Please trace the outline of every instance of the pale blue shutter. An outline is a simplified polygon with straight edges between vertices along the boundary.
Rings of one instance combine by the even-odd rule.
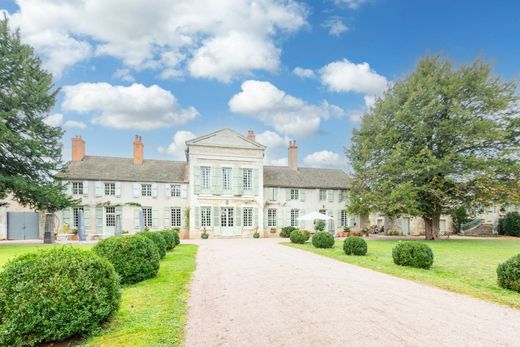
[[[90,226],[90,208],[88,207],[84,207],[84,222],[85,230],[88,234],[88,229]]]
[[[171,197],[171,184],[165,184],[165,195],[167,199]]]
[[[200,219],[201,217],[200,212],[201,214],[200,209],[199,207],[195,207],[194,212],[194,224],[195,228],[200,228]]]
[[[213,227],[216,228],[220,227],[220,208],[216,206],[213,209]]]
[[[141,195],[141,184],[137,183],[133,183],[133,193],[134,197],[140,197]]]
[[[186,198],[187,196],[186,185],[181,185],[180,188],[181,189],[181,193],[180,197],[182,198]]]
[[[140,207],[135,207],[134,210],[134,223],[135,231],[138,232],[140,231],[140,213],[139,213],[141,209]]]
[[[73,185],[72,182],[63,182],[63,185],[67,194],[69,195],[73,195],[72,186]]]
[[[62,213],[63,225],[73,226],[72,225],[71,218],[72,214],[72,210],[71,208],[67,208],[63,210],[62,209]]]
[[[222,168],[220,167],[215,167],[213,168],[212,169],[213,173],[212,177],[213,185],[212,183],[213,190],[212,188],[212,193],[216,195],[220,195],[222,192],[222,188],[223,184],[222,179],[223,179],[222,172]]]
[[[103,182],[101,182],[97,181],[96,183],[95,181],[95,195],[96,197],[100,197],[104,195],[104,186]]]
[[[254,196],[258,196],[259,194],[259,170],[256,168],[252,170],[252,182],[253,194]]]
[[[158,196],[158,187],[157,183],[153,183],[151,186],[152,191],[151,194],[152,192],[152,197],[154,197],[154,198]]]
[[[290,188],[286,188],[286,198],[285,196],[286,200],[287,201],[291,200],[291,190]]]
[[[303,189],[299,189],[299,197],[301,202],[304,202],[305,200],[305,190]]]
[[[327,192],[328,196],[328,200],[329,202],[333,202],[334,200],[334,191],[332,190],[328,190]]]
[[[241,227],[243,222],[242,223],[243,217],[242,213],[242,208],[238,207],[236,208],[235,209],[236,216],[235,219],[236,223],[235,226],[237,227]]]
[[[84,181],[83,184],[83,196],[88,197],[89,195],[89,183],[88,181]]]
[[[333,220],[329,220],[328,223],[328,227],[329,231],[334,231],[334,222]],[[327,210],[327,214],[328,216],[333,218],[333,210]]]
[[[299,224],[298,222],[299,228],[304,228],[305,226],[305,221],[301,220],[299,220]],[[305,215],[305,210],[300,209],[299,212],[298,217],[300,217],[304,215]]]
[[[169,228],[172,226],[171,215],[171,208],[169,207],[164,207],[163,214],[163,228]]]
[[[159,219],[158,210],[157,208],[153,208],[152,211],[152,227],[154,228],[158,228],[159,226]]]
[[[121,197],[121,184],[120,182],[116,182],[115,185],[115,196],[117,197]]]
[[[194,186],[194,192],[195,194],[199,194],[201,190],[201,170],[200,166],[193,166],[193,177],[194,182],[192,183]]]
[[[180,227],[181,230],[186,229],[184,228],[185,226],[185,218],[186,210],[184,208],[180,208],[181,221],[179,222],[181,222]]]
[[[283,215],[282,210],[278,209],[276,209],[276,218],[277,228],[280,228],[284,226],[283,223]]]
[[[96,231],[98,234],[102,234],[103,232],[103,219],[104,211],[103,207],[96,207]]]
[[[278,199],[278,188],[276,187],[271,188],[273,191],[273,201],[277,201]]]
[[[252,215],[253,213],[252,217],[253,227],[257,227],[259,226],[258,219],[258,210],[257,208],[253,208]]]

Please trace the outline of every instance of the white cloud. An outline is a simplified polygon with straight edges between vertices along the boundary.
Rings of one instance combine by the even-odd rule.
[[[130,86],[116,86],[106,83],[81,83],[76,85],[63,87],[64,99],[61,106],[63,111],[74,111],[82,113],[95,112],[96,116],[92,119],[93,123],[107,127],[140,129],[145,130],[173,126],[183,124],[197,117],[199,113],[194,107],[182,108],[178,105],[176,97],[168,91],[163,89],[156,85],[148,87],[135,83]]]
[[[293,74],[303,79],[306,78],[315,78],[315,74],[313,70],[311,69],[303,68],[299,67],[295,67],[293,70]]]
[[[314,167],[341,167],[346,165],[345,157],[337,153],[325,150],[321,151],[315,152],[306,156],[303,161],[306,165]]]
[[[365,110],[361,109],[354,109],[349,111],[349,118],[351,122],[356,123],[360,123],[365,112]]]
[[[365,95],[364,98],[365,105],[368,109],[372,108],[375,104],[376,100],[376,96],[372,95]]]
[[[117,69],[112,76],[113,78],[128,82],[133,82],[136,80],[135,79],[130,72],[130,70],[125,68],[121,69]]]
[[[277,133],[269,130],[268,130],[258,134],[256,136],[256,142],[257,142],[264,145],[269,149],[273,149],[285,146],[287,145],[289,140],[288,137],[284,138]]]
[[[326,20],[322,25],[324,28],[328,29],[329,36],[330,35],[335,36],[339,36],[343,33],[347,31],[348,31],[348,27],[344,24],[340,18],[336,16],[333,16]]]
[[[287,94],[270,83],[263,81],[249,80],[242,83],[241,87],[242,91],[234,95],[230,100],[228,104],[231,111],[245,115],[259,120],[271,126],[277,131],[284,135],[307,136],[316,133],[319,129],[321,120],[336,116],[341,116],[345,113],[341,108],[329,104],[325,101],[319,105],[308,104],[303,100]]]
[[[56,114],[50,115],[46,117],[43,121],[46,124],[50,126],[55,127],[60,126],[63,120],[63,114],[57,113]]]
[[[358,8],[369,1],[370,0],[335,0],[335,3],[338,5],[345,5],[349,7],[351,9],[356,9]]]
[[[157,149],[161,153],[165,153],[173,155],[176,159],[183,160],[185,159],[185,154],[186,146],[185,142],[192,139],[196,137],[192,132],[183,130],[181,130],[176,132],[172,138],[172,142],[165,148],[161,146]]]
[[[346,59],[330,63],[322,68],[320,71],[321,82],[331,91],[336,92],[356,92],[371,95],[381,95],[388,86],[388,82],[385,77],[376,73],[366,62],[358,64],[353,63]]]
[[[275,159],[269,160],[266,156],[266,160],[264,160],[264,164],[266,165],[281,166],[287,166],[288,164],[288,158],[286,157]]]
[[[72,120],[69,120],[64,123],[64,127],[80,129],[82,129],[86,128],[86,124],[84,122]]]
[[[274,71],[279,65],[280,49],[277,45],[280,34],[295,32],[306,25],[307,10],[305,5],[292,0],[232,0],[228,1],[214,0],[155,0],[151,6],[148,0],[118,1],[92,0],[74,1],[56,0],[16,0],[20,10],[10,15],[12,27],[20,27],[23,40],[34,46],[44,59],[46,65],[54,74],[59,74],[67,67],[99,55],[108,55],[121,60],[125,66],[134,69],[157,69],[163,78],[177,77],[179,73],[188,70],[196,76],[226,81],[238,75],[250,73],[255,70]],[[168,54],[175,54],[177,59],[169,59]]]

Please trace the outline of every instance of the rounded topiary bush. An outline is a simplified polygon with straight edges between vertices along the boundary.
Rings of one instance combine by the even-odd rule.
[[[332,248],[334,245],[334,238],[332,234],[328,232],[319,232],[315,233],[312,239],[312,244],[317,248]]]
[[[93,249],[95,253],[109,260],[113,265],[121,280],[121,284],[130,284],[139,282],[156,276],[160,265],[160,257],[158,249],[154,242],[150,239],[139,234],[131,236],[121,236],[111,237],[98,242]]]
[[[180,240],[179,231],[178,229],[174,229],[172,232],[174,236],[175,242],[175,246],[180,244]]]
[[[300,229],[296,229],[292,231],[290,235],[290,240],[292,243],[299,244],[304,244],[308,239],[308,235],[305,234],[304,231],[298,230]]]
[[[49,341],[58,341],[74,336],[88,334],[97,329],[101,323],[110,318],[118,309],[121,295],[118,275],[108,260],[100,257],[92,252],[71,247],[56,247],[51,249],[23,255],[7,263],[0,275],[0,345],[11,346],[34,345]]]
[[[298,229],[292,226],[286,226],[285,228],[284,226],[280,232],[280,237],[287,238],[289,238],[292,231]]]
[[[166,250],[169,251],[173,250],[176,245],[175,237],[175,233],[171,231],[165,230],[160,232],[159,232],[163,237],[165,241],[166,245]]]
[[[500,287],[520,292],[520,254],[519,254],[498,265],[497,270],[497,277],[498,283]]]
[[[153,232],[147,231],[149,232],[143,232],[138,234],[148,238],[153,241],[155,245],[156,245],[161,259],[166,255],[167,245],[166,247],[166,242],[163,236],[158,232]]]
[[[403,266],[408,266],[418,268],[428,269],[432,266],[434,258],[433,253],[430,247],[424,243],[409,241],[399,241],[393,249],[392,254],[393,260],[395,264]]]
[[[343,247],[345,254],[349,255],[353,255],[362,256],[366,255],[368,247],[366,242],[363,238],[359,237],[349,237],[344,240]]]

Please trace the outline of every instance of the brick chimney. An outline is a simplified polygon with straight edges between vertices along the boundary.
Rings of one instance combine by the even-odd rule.
[[[72,161],[80,161],[84,158],[85,154],[85,142],[82,138],[81,136],[74,136],[72,139]]]
[[[143,155],[144,145],[143,145],[141,136],[135,134],[135,138],[133,144],[133,163],[136,164],[142,164],[143,162]]]
[[[288,156],[288,166],[290,170],[292,170],[297,171],[298,167],[298,145],[297,147],[296,142],[295,140],[293,141],[289,141]]]
[[[248,133],[247,138],[252,141],[256,141],[256,136],[253,130],[248,130]]]

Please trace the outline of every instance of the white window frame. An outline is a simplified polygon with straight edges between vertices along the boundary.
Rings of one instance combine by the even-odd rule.
[[[204,207],[200,207],[200,217],[201,227],[211,227],[212,210],[211,207],[207,206],[202,206]]]
[[[343,227],[348,226],[348,215],[347,210],[341,210],[340,217],[341,226]]]
[[[83,182],[72,182],[72,194],[75,195],[83,195],[84,193],[84,186]]]
[[[105,216],[105,226],[108,227],[115,227],[116,223],[116,214],[115,207],[113,206],[107,206],[104,208]]]
[[[290,199],[293,200],[299,200],[299,189],[291,189],[290,192]]]
[[[170,193],[171,197],[180,197],[181,195],[181,185],[173,184],[171,184],[170,187]]]
[[[153,224],[153,211],[151,207],[142,207],[143,217],[144,223],[144,227],[146,227],[151,228]]]
[[[290,223],[292,227],[298,227],[299,225],[299,219],[298,221],[299,213],[299,209],[291,209],[290,214]]]
[[[253,170],[249,168],[245,168],[244,170],[243,168],[243,189],[246,190],[252,190],[252,178]]]
[[[78,228],[79,226],[79,210],[83,210],[84,212],[84,208],[82,207],[73,207],[72,210],[72,218],[73,216],[72,223],[74,228]]]
[[[322,201],[326,201],[327,199],[327,190],[325,189],[319,189],[319,200]]]
[[[231,190],[232,188],[232,168],[228,167],[223,167],[222,170],[222,186],[224,190]]]
[[[267,226],[270,227],[277,227],[277,209],[268,209],[267,212]]]
[[[182,212],[180,207],[174,207],[170,209],[171,221],[171,226],[174,227],[181,227],[181,222],[182,224],[181,218],[181,214]]]
[[[104,192],[105,196],[114,196],[116,195],[116,191],[115,184],[116,183],[106,182],[104,184]]]
[[[210,187],[210,180],[211,168],[208,166],[202,166],[200,167],[201,173],[201,185],[202,189],[209,189]]]
[[[141,185],[141,196],[146,197],[151,197],[152,195],[152,184],[144,183],[142,184]]]
[[[253,209],[250,207],[247,207],[243,208],[243,226],[246,227],[252,227],[253,225]]]
[[[223,207],[219,210],[221,210],[220,215],[220,226],[223,227],[234,227],[235,225],[235,219],[234,208],[232,207]]]

